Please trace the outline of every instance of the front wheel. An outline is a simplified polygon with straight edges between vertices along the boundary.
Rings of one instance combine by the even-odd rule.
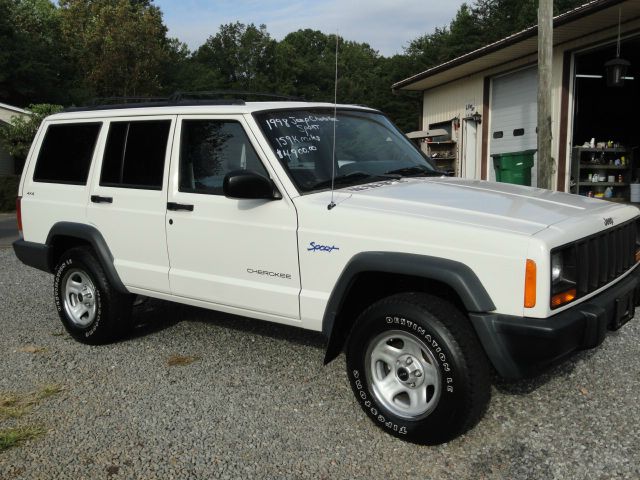
[[[347,343],[347,370],[352,388],[362,408],[375,423],[390,434],[414,443],[435,444],[445,442],[463,433],[475,424],[483,414],[490,398],[490,372],[487,360],[468,321],[462,313],[450,303],[437,297],[419,293],[408,293],[391,296],[375,303],[360,315]]]

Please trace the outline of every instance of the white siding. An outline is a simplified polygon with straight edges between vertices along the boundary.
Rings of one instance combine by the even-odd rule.
[[[468,78],[462,79],[450,84],[444,85],[425,92],[423,105],[424,123],[425,128],[430,124],[449,121],[457,116],[461,118],[465,116],[465,108],[468,103],[476,106],[478,110],[482,110],[483,92],[483,78],[478,76],[474,76]]]
[[[0,124],[5,123],[10,123],[13,117],[21,117],[26,115],[13,110],[7,109],[0,107]]]
[[[460,125],[462,129],[464,124],[462,120],[465,116],[467,111],[467,105],[473,105],[478,112],[482,114],[483,92],[483,78],[479,76],[473,76],[425,92],[423,107],[423,125],[425,129],[436,123],[448,122],[457,117],[461,120]],[[478,138],[476,149],[477,166],[474,173],[468,172],[464,175],[468,178],[480,178],[481,138],[481,126],[479,126]],[[462,152],[460,143],[462,139],[461,131],[452,130],[452,139],[458,142],[457,162],[459,171]]]

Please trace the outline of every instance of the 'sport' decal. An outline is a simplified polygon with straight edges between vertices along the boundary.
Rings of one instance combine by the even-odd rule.
[[[329,253],[335,250],[339,250],[339,248],[334,245],[324,245],[318,244],[312,241],[309,244],[307,251],[318,252],[318,251],[325,252]]]

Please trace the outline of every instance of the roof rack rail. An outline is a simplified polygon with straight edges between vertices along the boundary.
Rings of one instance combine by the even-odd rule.
[[[245,105],[245,100],[236,97],[254,97],[266,99],[275,99],[293,101],[304,101],[299,98],[290,96],[267,93],[236,90],[213,90],[209,91],[202,91],[186,92],[178,91],[167,97],[98,97],[84,105],[65,108],[66,112],[135,108],[174,106],[219,105]]]
[[[154,97],[132,96],[124,96],[120,97],[116,96],[109,97],[97,97],[89,101],[85,106],[99,106],[117,104],[143,103],[148,102],[166,102],[168,99],[168,97]]]
[[[197,99],[204,100],[212,98],[219,98],[229,96],[241,97],[245,98],[250,97],[293,101],[303,101],[303,98],[287,95],[263,92],[254,92],[242,90],[226,90],[195,91],[177,91],[169,97],[169,101],[183,101],[189,99]]]

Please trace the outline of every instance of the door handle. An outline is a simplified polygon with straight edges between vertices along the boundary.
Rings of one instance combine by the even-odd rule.
[[[91,195],[90,200],[91,198],[91,202],[96,203],[113,203],[113,198],[111,197],[107,197],[96,195]]]
[[[168,202],[167,205],[167,210],[178,211],[182,210],[183,211],[193,211],[194,209],[194,205],[188,204],[182,204],[174,202]]]

